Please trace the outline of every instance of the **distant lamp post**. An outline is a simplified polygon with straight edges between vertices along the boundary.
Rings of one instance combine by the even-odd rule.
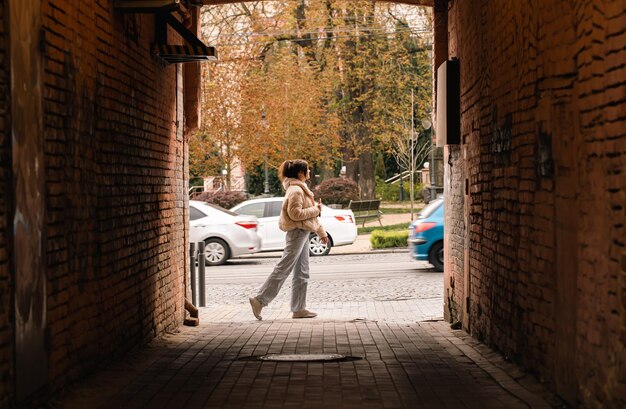
[[[224,169],[221,171],[222,175],[223,185],[223,189],[224,191],[229,190],[228,185],[228,170],[226,169]]]
[[[269,189],[268,170],[267,159],[265,159],[264,164],[264,193],[265,195],[269,195],[270,192]]]
[[[270,192],[269,188],[268,169],[267,158],[267,154],[264,159],[264,194],[265,196],[269,196]],[[261,113],[261,120],[263,127],[264,130],[267,131],[267,127],[266,112],[265,107],[263,107]]]
[[[409,169],[410,173],[410,201],[411,217],[411,221],[413,221],[414,211],[414,173],[415,169],[414,158],[414,144],[415,140],[414,117],[414,91],[412,88],[411,93],[411,119],[410,142],[410,165]]]
[[[432,124],[430,120],[431,119],[425,118],[423,119],[422,119],[421,123],[424,130],[425,131],[427,131],[431,129]]]
[[[435,187],[436,182],[435,173],[436,169],[435,156],[435,151],[436,147],[431,136],[430,145],[431,143],[430,152],[430,164],[431,164],[429,173],[430,183],[429,192],[430,190],[430,197],[429,201],[436,199],[437,192],[436,191],[436,185]],[[432,126],[432,122],[428,119],[422,119],[422,125],[425,131],[430,130]]]
[[[423,168],[424,170],[428,171],[428,175],[429,179],[427,180],[430,180],[430,176],[429,176],[431,171],[430,167],[430,163],[426,161],[425,163],[424,161]],[[423,182],[426,179],[422,179]],[[424,196],[424,200],[426,199]],[[430,193],[430,190],[429,191]]]

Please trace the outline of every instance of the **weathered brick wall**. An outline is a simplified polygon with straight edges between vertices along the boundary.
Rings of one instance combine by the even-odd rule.
[[[184,316],[185,234],[185,189],[182,99],[177,90],[180,68],[174,65],[164,68],[151,59],[149,47],[154,38],[154,18],[149,15],[123,15],[113,10],[112,1],[86,1],[47,0],[42,3],[42,15],[45,34],[44,113],[47,201],[47,238],[48,318],[50,334],[49,369],[50,390],[55,390],[128,351],[135,346],[180,324]]]
[[[580,152],[577,158],[580,181],[578,193],[580,197],[578,231],[578,328],[577,336],[578,368],[581,400],[590,407],[608,407],[605,402],[613,402],[613,407],[626,407],[626,159],[626,12],[624,1],[605,2],[599,5],[595,2],[578,0],[574,5],[572,14],[577,24],[574,35],[579,40],[574,42],[570,52],[578,54],[569,62],[578,77],[573,89],[574,101],[580,113],[579,118],[564,116],[560,124],[567,130],[579,127]]]
[[[9,271],[9,236],[10,232],[9,225],[9,199],[8,195],[10,180],[10,132],[8,115],[9,111],[9,77],[7,55],[6,20],[5,3],[0,1],[0,407],[8,407],[12,393],[12,360],[13,350],[12,346],[14,336],[11,319],[12,283]]]
[[[586,407],[624,407],[626,403],[626,269],[625,265],[626,142],[626,34],[626,14],[623,1],[556,1],[546,8],[542,1],[515,2],[503,1],[449,1],[449,55],[461,60],[462,144],[448,148],[446,172],[446,231],[449,236],[446,257],[446,282],[450,319],[462,321],[471,333],[531,369],[567,399]],[[466,177],[468,192],[463,193]]]

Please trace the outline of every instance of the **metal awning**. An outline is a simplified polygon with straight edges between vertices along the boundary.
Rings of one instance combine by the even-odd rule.
[[[177,9],[182,1],[178,0],[115,0],[114,7],[125,12],[137,12],[142,13],[162,11],[171,11]]]
[[[163,62],[168,64],[177,63],[195,62],[212,61],[217,60],[216,51],[214,47],[206,46],[178,45],[156,44],[153,47],[152,52],[155,57]]]
[[[164,64],[190,63],[217,60],[217,52],[215,47],[205,45],[200,39],[175,17],[171,13],[184,7],[185,2],[178,0],[115,0],[115,8],[125,13],[147,13],[155,15],[155,42],[152,47],[152,55],[160,62]],[[174,29],[184,40],[186,44],[182,45],[168,44],[167,34],[168,26]],[[190,1],[189,4],[196,7],[200,5],[197,1]]]

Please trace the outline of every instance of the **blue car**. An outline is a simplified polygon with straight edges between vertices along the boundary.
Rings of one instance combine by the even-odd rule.
[[[433,265],[437,271],[443,271],[444,262],[443,253],[444,219],[444,210],[443,199],[438,199],[429,203],[419,214],[417,220],[413,221],[409,228],[409,234],[408,241],[411,257],[417,260],[427,261]]]

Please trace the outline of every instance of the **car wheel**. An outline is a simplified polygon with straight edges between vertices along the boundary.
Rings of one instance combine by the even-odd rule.
[[[444,256],[443,243],[444,242],[441,241],[434,243],[429,252],[429,262],[434,266],[435,270],[439,271],[443,271],[444,267]]]
[[[331,247],[330,236],[329,241],[327,245],[325,245],[321,242],[320,237],[316,234],[311,234],[309,241],[309,254],[312,256],[324,256],[329,254]]]
[[[225,263],[230,257],[230,250],[227,244],[222,240],[218,238],[211,238],[206,240],[205,253],[205,257],[206,265],[213,266],[221,265]]]

